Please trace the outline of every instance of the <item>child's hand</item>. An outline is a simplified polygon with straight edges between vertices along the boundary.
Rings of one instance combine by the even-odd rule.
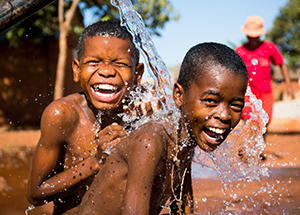
[[[105,159],[108,155],[108,150],[110,149],[120,141],[122,137],[126,136],[126,132],[125,132],[124,128],[116,123],[112,123],[112,124],[99,131],[97,138],[98,139],[97,142],[98,143],[97,148],[97,156],[96,156],[99,161]]]
[[[289,85],[287,88],[287,92],[289,96],[293,99],[295,99],[295,95],[294,92],[295,92],[291,86]]]
[[[98,134],[98,146],[100,149],[100,150],[104,151],[108,148],[110,148],[112,147],[120,141],[122,137],[126,136],[126,132],[125,132],[124,128],[116,123],[112,123],[112,124],[108,126],[101,130],[100,131]]]
[[[141,103],[135,104],[134,108],[131,110],[128,106],[124,106],[123,109],[125,112],[134,116],[139,116],[139,117],[144,115],[147,116],[151,116],[153,113],[153,107],[151,101],[147,101],[145,102],[145,106],[144,110]],[[160,96],[162,97],[158,98],[157,103],[155,107],[156,110],[160,110],[162,108],[162,104],[165,102],[165,98],[164,96]]]

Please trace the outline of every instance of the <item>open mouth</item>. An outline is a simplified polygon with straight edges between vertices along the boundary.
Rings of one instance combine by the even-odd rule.
[[[93,90],[98,100],[108,102],[113,100],[119,95],[120,91],[121,90],[117,87],[113,85],[109,84],[96,84],[92,85]]]
[[[204,135],[205,133],[205,138],[209,143],[214,144],[219,144],[223,141],[224,141],[226,137],[228,132],[227,133],[228,129],[224,129],[213,127],[206,127],[203,129]]]

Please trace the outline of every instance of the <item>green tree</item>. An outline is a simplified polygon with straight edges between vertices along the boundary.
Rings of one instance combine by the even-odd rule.
[[[280,13],[275,19],[273,28],[266,34],[267,38],[275,43],[282,52],[284,56],[288,61],[287,63],[289,67],[300,67],[300,0],[289,0],[286,6],[280,9]]]
[[[59,0],[41,10],[24,21],[12,27],[5,35],[11,46],[17,46],[24,41],[28,41],[36,43],[40,43],[46,36],[59,36],[59,52],[56,75],[56,79],[54,93],[54,100],[63,96],[63,87],[66,61],[67,57],[67,34],[70,32],[75,32],[78,36],[83,30],[82,22],[84,12],[89,9],[93,8],[93,13],[95,20],[119,19],[119,13],[118,9],[111,5],[109,0],[82,0],[79,8],[78,5],[81,0],[76,0],[72,1],[68,0]],[[160,36],[159,29],[163,28],[168,21],[177,20],[179,17],[169,0],[132,0],[133,5],[143,18],[146,26],[150,33]]]

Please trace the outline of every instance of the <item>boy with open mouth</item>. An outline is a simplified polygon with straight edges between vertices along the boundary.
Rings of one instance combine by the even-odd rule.
[[[119,142],[126,134],[123,127],[124,123],[118,115],[128,109],[128,94],[139,86],[144,69],[143,64],[139,62],[139,52],[133,43],[131,34],[127,30],[125,26],[121,27],[119,22],[113,21],[101,21],[87,27],[79,38],[77,50],[78,58],[73,60],[74,82],[80,82],[83,92],[75,93],[52,102],[44,111],[41,118],[41,135],[32,162],[29,178],[27,195],[29,202],[35,205],[41,205],[50,201],[54,202],[54,214],[62,214],[68,211],[76,211],[83,195],[101,167],[107,155],[103,151]]]

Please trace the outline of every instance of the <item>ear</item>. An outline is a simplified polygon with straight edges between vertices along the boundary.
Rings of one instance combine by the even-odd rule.
[[[135,77],[135,83],[136,87],[139,87],[141,83],[142,78],[144,71],[144,65],[143,63],[139,63],[136,67],[135,74],[136,72]]]
[[[184,95],[184,91],[182,87],[179,83],[176,82],[174,85],[173,90],[173,97],[175,104],[179,107],[181,107],[184,103],[183,99]]]
[[[80,63],[78,59],[74,58],[72,62],[73,76],[74,83],[75,81],[76,83],[80,81]]]

